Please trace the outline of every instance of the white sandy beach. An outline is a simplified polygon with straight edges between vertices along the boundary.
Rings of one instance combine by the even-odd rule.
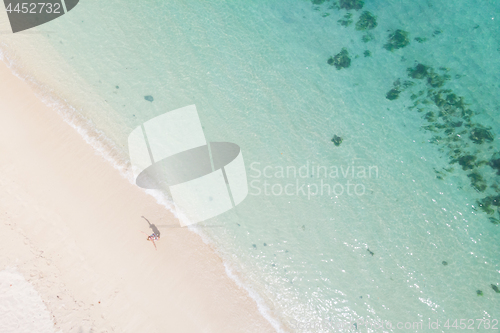
[[[143,216],[156,225],[179,225],[178,221],[150,196],[124,178],[54,111],[37,99],[31,87],[15,76],[4,63],[0,64],[0,271],[17,269],[39,294],[52,318],[55,332],[268,332],[275,331],[269,322],[259,313],[256,302],[226,274],[223,263],[214,250],[197,235],[184,228],[163,228],[157,251],[141,232],[151,232]]]

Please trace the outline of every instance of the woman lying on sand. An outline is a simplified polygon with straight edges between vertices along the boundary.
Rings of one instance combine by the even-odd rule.
[[[155,247],[155,249],[157,249],[156,247],[155,240],[159,240],[160,238],[159,234],[157,234],[153,232],[152,234],[147,237],[147,240],[152,242]],[[145,234],[144,231],[143,233]]]

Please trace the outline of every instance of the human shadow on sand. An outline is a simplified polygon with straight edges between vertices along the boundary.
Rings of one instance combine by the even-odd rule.
[[[148,222],[150,230],[151,228],[154,234],[155,233],[159,238],[161,234],[159,230],[156,226],[155,224],[150,223],[150,221],[143,216],[140,216],[143,218]]]

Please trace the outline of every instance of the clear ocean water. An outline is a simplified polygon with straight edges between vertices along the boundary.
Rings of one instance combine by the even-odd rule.
[[[238,207],[203,224],[223,227],[196,229],[216,245],[231,271],[254,295],[265,312],[278,319],[277,330],[296,332],[331,332],[342,323],[342,330],[369,330],[363,322],[384,322],[384,328],[373,327],[373,331],[447,331],[456,319],[500,319],[500,296],[491,286],[500,286],[500,230],[497,198],[499,194],[500,76],[500,7],[496,0],[421,1],[365,0],[361,9],[358,1],[285,0],[279,1],[109,1],[83,1],[68,14],[37,29],[38,33],[23,38],[42,39],[58,54],[61,68],[70,68],[72,72],[44,72],[40,69],[40,77],[54,76],[54,89],[111,142],[126,157],[128,133],[151,117],[191,104],[196,104],[208,141],[231,141],[242,147],[251,193]],[[377,17],[374,29],[360,30],[367,16],[366,11]],[[429,320],[440,323],[437,329],[428,328]],[[397,324],[412,323],[412,328],[398,329]],[[341,61],[344,47],[351,62]],[[338,147],[332,140],[335,135],[343,139]],[[423,329],[415,328],[413,322],[423,322]],[[491,331],[484,326],[476,327],[476,331]],[[144,99],[153,95],[153,103]]]

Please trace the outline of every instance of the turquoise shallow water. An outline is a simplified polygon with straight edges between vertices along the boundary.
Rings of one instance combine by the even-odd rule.
[[[442,324],[437,331],[445,331],[446,319],[499,319],[499,295],[490,286],[500,284],[499,231],[495,209],[498,179],[494,161],[499,148],[500,10],[494,1],[367,1],[360,11],[335,8],[330,0],[317,5],[298,0],[277,2],[243,1],[203,3],[127,2],[82,2],[71,13],[46,25],[51,43],[84,80],[110,105],[112,112],[80,111],[125,151],[129,131],[154,116],[187,105],[196,104],[208,140],[236,142],[243,150],[251,194],[235,209],[206,222],[224,227],[199,229],[216,244],[231,270],[238,273],[243,283],[259,295],[259,301],[279,319],[282,330],[298,332],[328,332],[335,323],[355,320],[361,330],[361,319],[396,323],[423,322],[423,328],[405,331],[426,331],[429,318]],[[409,45],[390,51],[384,48],[389,36],[398,29],[408,32]],[[377,17],[377,26],[368,32],[355,30],[356,22],[365,9]],[[352,60],[349,67],[338,70],[326,62],[344,47]],[[425,64],[424,76],[409,77],[408,69]],[[335,134],[344,140],[338,148],[330,141]],[[390,90],[401,92],[396,100],[386,98]],[[318,167],[328,168],[328,176],[318,171]],[[330,185],[337,192],[328,194],[326,184]],[[144,99],[145,94],[155,97],[152,103]],[[354,21],[346,27],[337,21]],[[468,106],[458,105],[460,95]],[[324,192],[308,196],[323,186]],[[376,331],[399,331],[387,327]]]

